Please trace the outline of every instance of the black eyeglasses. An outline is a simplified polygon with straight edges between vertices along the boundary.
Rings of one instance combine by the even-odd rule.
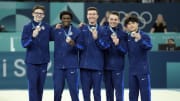
[[[34,14],[39,15],[44,15],[44,13],[34,12]]]

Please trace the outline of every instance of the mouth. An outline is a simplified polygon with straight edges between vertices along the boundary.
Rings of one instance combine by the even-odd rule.
[[[36,18],[41,19],[44,17],[37,16]]]
[[[69,22],[64,22],[63,25],[69,25],[71,23]]]

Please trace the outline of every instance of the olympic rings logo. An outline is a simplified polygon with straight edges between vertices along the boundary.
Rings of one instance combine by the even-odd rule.
[[[152,14],[148,11],[144,11],[139,14],[138,12],[134,11],[129,12],[127,13],[123,11],[119,11],[119,13],[121,17],[121,22],[124,26],[124,22],[127,15],[134,15],[138,17],[139,21],[140,25],[139,23],[139,28],[141,29],[145,28],[146,25],[151,23],[152,21]]]

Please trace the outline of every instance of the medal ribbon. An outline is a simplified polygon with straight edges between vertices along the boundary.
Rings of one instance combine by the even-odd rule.
[[[39,23],[36,27],[33,22],[32,24],[32,29],[34,29],[38,26],[41,26],[42,22],[39,22]]]
[[[68,32],[67,34],[65,30],[64,29],[64,33],[66,37],[70,37],[70,35],[72,35],[71,29],[71,25],[68,30]]]

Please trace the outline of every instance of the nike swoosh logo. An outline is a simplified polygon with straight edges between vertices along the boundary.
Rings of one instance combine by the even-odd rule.
[[[140,79],[143,80],[145,80],[145,78]]]
[[[69,73],[74,74],[76,72],[71,72]]]

